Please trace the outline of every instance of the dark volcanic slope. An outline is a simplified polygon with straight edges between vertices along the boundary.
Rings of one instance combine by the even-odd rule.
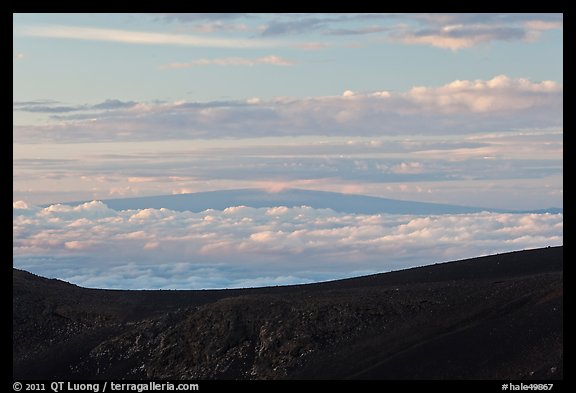
[[[539,379],[562,378],[563,336],[563,251],[561,246],[472,259],[383,274],[317,284],[236,290],[178,291],[121,291],[85,289],[56,280],[49,280],[16,269],[13,275],[13,374],[16,379],[40,378],[53,379],[76,378],[297,379]]]

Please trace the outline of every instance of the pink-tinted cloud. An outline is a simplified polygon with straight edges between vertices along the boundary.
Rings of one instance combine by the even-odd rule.
[[[553,81],[532,81],[522,78],[514,79],[501,75],[488,80],[457,80],[441,86],[416,86],[405,92],[355,92],[348,90],[341,95],[304,98],[279,97],[268,100],[260,100],[198,103],[181,101],[170,103],[135,103],[127,107],[95,113],[64,115],[53,116],[57,122],[47,126],[14,126],[14,139],[18,142],[31,141],[35,143],[55,139],[61,141],[134,140],[182,139],[234,137],[291,136],[309,135],[360,136],[398,135],[406,132],[432,134],[468,133],[523,128],[557,127],[562,125],[563,97],[563,85]],[[271,55],[257,60],[263,64],[282,64],[285,60]],[[248,60],[222,60],[241,63]]]

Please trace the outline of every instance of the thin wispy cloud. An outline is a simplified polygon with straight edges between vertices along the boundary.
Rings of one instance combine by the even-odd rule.
[[[257,58],[253,58],[234,57],[209,59],[205,58],[195,60],[183,63],[172,63],[160,66],[161,69],[178,69],[212,65],[223,66],[247,66],[264,65],[287,66],[291,66],[296,64],[295,62],[275,55],[270,55]]]
[[[296,38],[311,33],[318,37],[335,35],[340,36],[351,36],[372,35],[381,37],[390,42],[409,45],[424,45],[456,51],[491,42],[510,42],[515,41],[532,42],[538,40],[543,31],[563,29],[563,14],[501,14],[489,13],[475,14],[443,13],[425,14],[384,14],[380,13],[360,14],[348,13],[344,14],[334,13],[300,14],[160,14],[159,20],[179,23],[196,31],[206,32],[231,31],[239,32],[256,31],[263,37],[273,38],[290,36]]]
[[[293,48],[302,49],[308,51],[316,51],[326,49],[330,47],[330,44],[326,43],[318,42],[302,42],[304,43],[299,43],[292,45]]]
[[[517,41],[530,42],[538,40],[543,31],[563,29],[563,19],[562,14],[416,14],[413,19],[419,23],[415,25],[406,24],[390,30],[388,37],[391,41],[411,45],[427,45],[455,51],[474,47],[480,44],[502,41],[507,42]]]
[[[329,30],[326,34],[335,35],[362,35],[380,33],[389,31],[390,29],[389,27],[381,26],[370,26],[366,27],[354,29],[350,29],[344,28]]]
[[[240,23],[227,23],[220,21],[215,21],[215,22],[196,24],[192,28],[193,30],[198,32],[205,33],[222,32],[220,31],[229,32],[245,32],[251,30],[246,24]]]
[[[114,42],[127,44],[148,45],[167,45],[201,47],[230,48],[255,48],[272,46],[270,42],[259,39],[216,38],[196,35],[133,31],[126,30],[76,26],[54,25],[48,25],[46,26],[29,26],[20,28],[19,31],[22,35],[37,37],[106,42]]]
[[[506,27],[487,25],[468,25],[460,24],[446,25],[436,29],[425,29],[419,30],[409,29],[392,33],[389,38],[393,41],[413,45],[429,45],[440,48],[450,49],[455,51],[466,48],[470,48],[477,45],[494,41],[528,41],[537,39],[543,30],[560,28],[562,24],[545,22],[539,23],[528,23],[523,26],[513,27]]]
[[[50,203],[57,201],[103,199],[113,196],[153,195],[210,190],[253,187],[272,189],[296,188],[365,194],[403,199],[412,199],[487,207],[503,207],[511,209],[534,209],[540,207],[561,206],[563,141],[561,128],[470,135],[466,138],[454,138],[448,135],[377,137],[309,137],[234,139],[233,143],[222,139],[110,143],[89,143],[64,146],[68,154],[55,156],[43,145],[14,145],[13,197],[36,203]],[[44,184],[57,189],[57,194],[41,188]],[[40,184],[33,195],[27,191],[33,184]]]
[[[538,40],[544,31],[563,29],[563,14],[321,14],[306,15],[300,14],[200,14],[158,14],[157,20],[166,23],[177,23],[198,34],[166,33],[79,26],[51,25],[23,26],[16,31],[27,36],[110,42],[145,45],[165,45],[228,48],[248,48],[271,47],[280,45],[317,49],[329,44],[326,39],[330,36],[348,36],[371,35],[381,37],[387,42],[410,45],[426,45],[455,51],[474,47],[480,44],[502,41],[506,42],[517,41],[532,42]],[[304,33],[314,34],[317,41],[314,45],[297,42]],[[281,43],[278,37],[292,37],[292,43]],[[234,33],[237,37],[229,37],[228,33]],[[218,38],[217,33],[224,33]]]
[[[54,100],[42,100],[26,102],[13,102],[13,109],[19,111],[35,113],[64,113],[84,111],[92,111],[111,110],[125,108],[129,108],[137,104],[136,102],[126,102],[115,99],[110,99],[97,104],[89,105],[55,105],[60,103]]]
[[[249,17],[252,15],[258,15],[260,14],[238,13],[158,13],[157,16],[161,19],[169,21],[175,21],[173,20],[184,22],[212,21],[219,22],[226,20],[232,20],[244,17]]]
[[[412,45],[428,45],[445,49],[458,50],[473,47],[483,43],[502,41],[521,41],[530,42],[538,39],[542,31],[563,29],[562,14],[390,14],[317,14],[313,16],[296,14],[271,14],[261,19],[268,20],[261,26],[261,36],[269,37],[293,35],[297,36],[306,33],[317,33],[321,35],[353,35],[379,34],[393,42]],[[365,22],[372,22],[371,26],[365,26]],[[243,16],[236,13],[235,19]],[[180,21],[187,21],[185,17]]]

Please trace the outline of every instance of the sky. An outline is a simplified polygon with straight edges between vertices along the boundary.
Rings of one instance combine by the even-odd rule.
[[[229,212],[192,213],[163,210],[116,212],[97,202],[66,208],[56,203],[258,187],[269,192],[298,188],[490,208],[532,210],[563,206],[563,14],[13,14],[13,144],[14,266],[85,285],[135,288],[216,287],[305,282],[416,265],[426,256],[439,260],[562,243],[562,215],[488,215],[423,217],[346,216],[335,212],[289,209],[279,216],[262,209],[246,210],[241,218]],[[294,260],[308,261],[295,268]],[[382,252],[392,257],[382,263]],[[447,224],[462,220],[466,225]]]

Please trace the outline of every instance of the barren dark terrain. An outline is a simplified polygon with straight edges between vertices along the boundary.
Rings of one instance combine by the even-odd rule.
[[[39,277],[24,271],[13,269],[13,377],[22,379],[338,379],[563,379],[563,247],[551,247],[483,257],[369,276],[316,284],[234,290],[132,291],[85,289],[61,281]]]

